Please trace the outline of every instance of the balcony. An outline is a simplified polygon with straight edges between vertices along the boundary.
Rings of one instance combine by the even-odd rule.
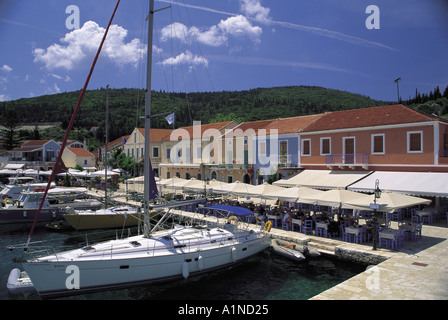
[[[347,167],[353,168],[356,166],[361,166],[366,169],[367,167],[368,169],[369,159],[369,155],[367,154],[335,154],[331,155],[326,155],[326,163],[330,168],[334,166],[343,167]]]

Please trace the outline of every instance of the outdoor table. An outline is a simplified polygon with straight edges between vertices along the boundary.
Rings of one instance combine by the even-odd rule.
[[[294,225],[298,225],[299,227],[299,232],[301,231],[302,221],[302,219],[292,219],[292,230],[294,227]]]
[[[395,240],[398,232],[398,230],[391,229],[387,229],[379,232],[379,236],[380,242],[382,238],[387,239]]]
[[[267,215],[268,220],[273,220],[274,224],[274,225],[276,228],[278,224],[277,223],[278,220],[281,220],[281,216],[279,215]]]
[[[316,235],[324,235],[322,236],[327,237],[328,233],[328,230],[329,222],[316,222],[315,227],[316,225]]]
[[[405,229],[406,232],[415,232],[416,230],[417,224],[413,223],[410,224],[408,223],[405,224],[400,226],[400,229]]]
[[[328,228],[329,222],[316,222],[316,228],[321,228],[327,230],[328,230]]]
[[[361,228],[360,227],[352,226],[348,226],[350,227],[346,227],[345,230],[346,233],[354,235],[358,235],[361,231]]]
[[[382,239],[392,240],[391,244],[390,249],[392,249],[396,246],[398,246],[397,241],[397,236],[399,232],[399,230],[390,229],[386,229],[379,232],[379,243],[381,248]],[[386,248],[388,248],[388,246],[386,243]]]
[[[420,221],[422,222],[426,221],[429,223],[427,224],[431,224],[435,221],[432,220],[434,219],[433,216],[434,214],[432,210],[419,210],[421,211],[417,211],[415,214],[421,218]]]

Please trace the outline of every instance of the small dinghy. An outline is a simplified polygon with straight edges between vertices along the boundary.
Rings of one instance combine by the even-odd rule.
[[[10,293],[14,295],[31,293],[36,291],[35,290],[33,283],[32,285],[31,279],[30,279],[25,271],[21,272],[19,268],[14,268],[10,273],[7,284],[7,288],[9,292]]]
[[[306,259],[308,257],[317,257],[321,255],[316,249],[310,248],[306,246],[293,243],[277,239],[272,239],[271,245],[274,251],[279,254],[297,261],[301,261]]]

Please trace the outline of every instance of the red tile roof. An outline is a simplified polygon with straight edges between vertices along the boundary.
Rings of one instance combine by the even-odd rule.
[[[49,139],[45,140],[31,140],[23,144],[22,147],[38,146],[42,146],[49,142],[51,140]]]
[[[275,121],[276,120],[271,119],[267,120],[260,120],[256,121],[244,122],[234,128],[228,133],[224,135],[224,137],[243,136],[249,136],[256,135],[260,132],[258,131],[261,130],[266,129],[271,123]]]
[[[439,120],[438,118],[420,113],[412,109],[400,104],[401,105],[393,105],[350,110],[333,112],[326,113],[302,131],[305,132],[343,129],[369,127],[388,125],[402,124],[419,122],[434,121]]]
[[[299,116],[287,118],[281,118],[255,121],[245,122],[235,128],[234,132],[227,135],[238,136],[247,136],[251,135],[251,128],[255,135],[259,135],[270,134],[270,130],[277,130],[277,134],[283,134],[296,133],[304,129],[313,123],[318,119],[324,115],[322,114],[313,115]]]
[[[229,128],[229,129],[233,128],[232,124],[233,122],[236,126],[236,122],[232,121],[227,121],[223,122],[207,124],[201,124],[200,128],[201,130],[201,137],[205,137],[212,136],[213,132],[219,131],[223,134],[225,129]],[[189,137],[190,138],[194,138],[193,134],[194,132],[193,130],[194,126],[191,126],[187,127],[182,127],[178,129],[181,129],[186,130]],[[164,141],[170,141],[171,137],[170,138],[170,134],[162,139]],[[179,137],[175,137],[177,141],[177,139]]]
[[[69,150],[77,156],[82,157],[94,157],[94,155],[92,153],[85,149],[81,148],[66,148]]]
[[[172,129],[163,129],[151,128],[150,131],[150,142],[159,142],[163,140],[163,138],[170,135],[172,131]],[[138,128],[138,129],[143,137],[145,137],[145,128]]]
[[[299,116],[287,118],[281,118],[277,119],[268,126],[268,129],[278,129],[278,134],[282,134],[295,133],[302,131],[322,117],[325,114],[317,114],[315,115],[311,115]]]

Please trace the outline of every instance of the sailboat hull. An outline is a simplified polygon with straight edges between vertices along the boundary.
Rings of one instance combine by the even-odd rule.
[[[140,213],[128,214],[127,215],[114,213],[108,214],[95,214],[94,212],[90,214],[66,214],[62,217],[76,230],[101,229],[115,228],[130,227],[137,226],[140,220],[141,222],[144,216]]]
[[[86,293],[114,289],[132,287],[190,277],[210,272],[217,269],[224,268],[245,260],[269,247],[271,241],[267,236],[240,243],[236,243],[225,245],[213,246],[208,249],[200,249],[201,244],[198,243],[198,251],[191,248],[186,253],[183,248],[166,250],[158,253],[150,249],[142,249],[142,258],[110,259],[110,253],[104,252],[104,260],[84,261],[78,261],[34,262],[24,263],[24,267],[40,296],[45,298]]]
[[[13,224],[32,224],[37,216],[38,209],[14,208],[7,208],[3,209],[0,209],[0,225]],[[63,219],[63,215],[65,212],[65,210],[61,208],[53,208],[51,209],[42,209],[38,217],[38,222],[49,222],[61,220]]]

